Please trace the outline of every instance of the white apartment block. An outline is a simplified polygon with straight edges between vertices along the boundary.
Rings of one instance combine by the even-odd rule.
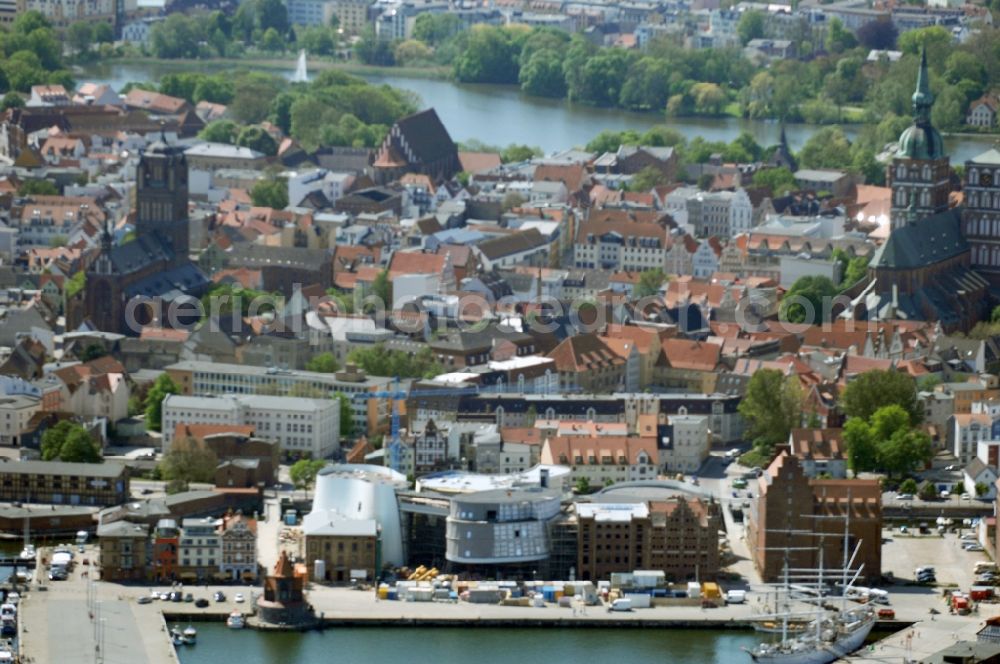
[[[204,578],[218,570],[218,566],[221,559],[221,541],[217,529],[221,521],[207,516],[206,518],[191,518],[183,519],[180,534],[178,552],[178,565],[183,570],[197,570],[195,573]]]
[[[342,371],[333,374],[201,361],[182,361],[167,367],[167,371],[184,394],[197,395],[233,394],[237,395],[256,394],[260,392],[283,395],[311,393],[328,396],[343,392],[350,400],[355,433],[366,433],[369,428],[369,400],[354,397],[355,395],[389,389],[393,379],[388,377],[369,376],[361,372]],[[391,414],[388,400],[379,400],[374,415],[376,423],[386,421]]]
[[[669,423],[673,429],[667,440],[658,441],[661,449],[660,460],[664,470],[689,473],[697,471],[709,455],[710,447],[708,420],[706,416],[682,414],[669,416]]]
[[[666,231],[657,224],[632,222],[618,223],[593,223],[587,222],[580,227],[574,247],[574,264],[576,268],[590,269],[635,271],[639,272],[651,269],[663,268],[665,256]]]
[[[178,424],[207,424],[250,425],[255,427],[257,437],[278,442],[283,452],[295,456],[310,456],[317,459],[328,457],[339,450],[339,401],[334,399],[318,399],[249,395],[209,397],[193,397],[181,395],[168,395],[164,400],[162,408],[163,418],[163,452],[168,453],[173,442],[174,430]]]
[[[19,446],[21,434],[27,430],[29,421],[41,407],[41,401],[39,397],[23,395],[4,396],[0,395],[0,446]]]
[[[716,237],[727,239],[752,228],[753,220],[753,205],[745,191],[741,189],[733,191],[704,192],[691,187],[682,187],[667,195],[664,203],[666,210],[680,223],[689,225],[698,237]]]

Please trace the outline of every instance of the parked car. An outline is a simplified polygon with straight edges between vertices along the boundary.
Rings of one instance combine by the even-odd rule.
[[[185,602],[189,603],[194,601],[194,597],[191,593],[187,593],[184,597],[184,602]]]
[[[975,534],[971,533],[965,533],[960,536],[960,540],[968,540],[975,541],[977,538]]]
[[[241,593],[236,593],[234,596],[234,601],[237,603],[242,603],[246,600],[245,599],[244,595]]]
[[[216,591],[213,596],[214,601],[219,602],[224,602],[226,599],[226,595],[221,591]]]
[[[959,466],[957,465],[952,464],[945,467],[944,471],[955,471],[959,470]]]
[[[978,543],[969,543],[963,546],[966,551],[973,552],[981,552],[985,550],[982,545]]]
[[[893,609],[889,608],[884,608],[878,610],[877,614],[879,618],[884,619],[895,619],[895,613]]]
[[[896,496],[896,499],[902,501],[910,501],[914,500],[914,495],[907,493],[901,493]]]
[[[179,602],[183,601],[183,597],[182,593],[177,591],[172,591],[174,592],[169,593],[169,600],[172,602]]]
[[[196,607],[200,608],[204,608],[208,607],[210,603],[207,599],[203,598],[199,598],[194,603]]]
[[[140,596],[137,601],[140,604],[148,604],[152,603],[153,599],[149,596]]]

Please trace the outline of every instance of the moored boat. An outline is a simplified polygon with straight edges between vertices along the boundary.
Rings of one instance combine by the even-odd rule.
[[[197,634],[197,630],[193,626],[189,624],[183,631],[183,636],[187,639],[193,644],[196,640]]]
[[[245,619],[242,613],[237,610],[233,610],[227,619],[227,626],[231,629],[243,629],[245,626]]]

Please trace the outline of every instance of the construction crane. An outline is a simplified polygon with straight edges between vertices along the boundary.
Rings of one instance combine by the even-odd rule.
[[[352,399],[391,399],[391,424],[389,449],[390,457],[390,467],[395,471],[399,472],[402,452],[402,444],[399,434],[399,413],[398,402],[409,398],[430,397],[440,397],[485,394],[506,394],[501,391],[499,385],[493,390],[475,385],[459,388],[452,388],[413,390],[408,392],[400,388],[400,381],[397,376],[393,380],[393,389],[358,393],[352,395]],[[580,392],[580,388],[561,388],[559,392]],[[547,390],[541,391],[519,392],[515,394],[546,394]]]
[[[457,389],[412,390],[408,392],[400,388],[399,378],[395,377],[393,381],[393,389],[370,392],[357,393],[353,395],[353,399],[391,399],[391,438],[389,447],[390,457],[390,467],[395,471],[399,472],[401,462],[402,444],[399,433],[400,429],[398,402],[411,398],[427,396],[442,396],[473,395],[480,392],[473,386]]]

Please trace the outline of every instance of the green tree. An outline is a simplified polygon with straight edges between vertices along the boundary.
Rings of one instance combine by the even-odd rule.
[[[289,205],[287,184],[283,178],[275,177],[274,178],[258,181],[252,188],[250,192],[251,200],[254,206],[272,208],[278,210],[283,210]]]
[[[108,352],[102,344],[98,343],[88,344],[81,354],[79,359],[84,363],[107,356]]]
[[[849,381],[841,396],[840,407],[846,415],[869,420],[876,411],[885,406],[897,405],[907,412],[911,425],[917,425],[923,420],[923,413],[917,399],[915,384],[912,378],[906,374],[895,370],[873,370],[864,373]]]
[[[214,482],[216,469],[219,461],[217,455],[206,445],[192,438],[181,438],[174,441],[170,449],[163,457],[158,465],[161,477],[176,484],[175,489],[186,490],[190,482]]]
[[[988,485],[982,482],[977,482],[975,485],[975,489],[976,497],[982,497],[988,494],[990,489]],[[964,491],[964,484],[963,489]]]
[[[162,426],[162,402],[169,394],[178,394],[180,390],[167,373],[162,373],[154,382],[147,393],[145,414],[146,426],[149,431],[160,431]]]
[[[354,436],[354,423],[350,397],[343,393],[339,392],[334,395],[339,404],[340,435],[342,439],[349,440]]]
[[[807,276],[797,279],[781,300],[780,316],[782,320],[795,323],[819,324],[828,320],[830,312],[830,301],[838,292],[837,286],[828,278],[824,276]]]
[[[589,494],[591,490],[589,479],[585,476],[580,476],[576,481],[574,487],[577,494],[584,495]]]
[[[909,430],[897,430],[890,439],[879,446],[879,468],[893,476],[899,476],[911,473],[915,470],[923,468],[933,456],[932,442],[927,434],[920,430],[913,429]]]
[[[833,18],[830,22],[827,30],[827,34],[825,42],[826,49],[831,53],[838,54],[853,48],[857,45],[857,40],[852,32],[846,29],[841,21],[837,18]]]
[[[639,276],[639,283],[636,285],[634,295],[637,299],[651,296],[658,294],[660,288],[667,280],[667,276],[661,268],[656,268],[643,271]]]
[[[316,477],[321,470],[326,466],[326,461],[319,459],[314,460],[310,459],[300,459],[293,464],[289,469],[289,474],[293,484],[297,488],[302,489],[308,496],[308,490],[315,482]]]
[[[23,181],[18,190],[19,196],[46,195],[59,195],[59,191],[55,184],[47,180],[30,179]]]
[[[372,283],[372,295],[382,302],[387,310],[391,309],[393,304],[391,297],[391,284],[389,277],[388,269],[384,269],[378,273]]]
[[[260,46],[263,50],[273,52],[285,51],[285,42],[281,34],[275,28],[269,28],[263,32],[260,42]]]
[[[847,450],[848,463],[851,469],[856,473],[876,470],[878,447],[867,422],[860,418],[849,418],[845,425],[843,434]]]
[[[458,15],[451,13],[436,13],[426,12],[418,15],[415,19],[413,29],[413,38],[432,46],[438,45],[459,32],[462,28],[462,22]]]
[[[204,141],[219,143],[234,144],[239,130],[239,126],[231,120],[223,119],[211,121],[197,136]]]
[[[632,176],[629,187],[632,191],[641,192],[648,192],[659,185],[668,184],[668,179],[660,169],[651,165],[643,168],[639,172]]]
[[[935,485],[931,481],[926,481],[921,484],[918,495],[922,500],[933,500],[938,498],[938,492]]]
[[[330,28],[323,26],[309,26],[297,28],[297,38],[298,46],[305,49],[309,54],[322,56],[331,55],[336,51],[336,39],[335,32]]]
[[[814,133],[803,146],[799,158],[802,166],[806,168],[816,168],[849,169],[852,163],[851,145],[843,131],[838,125],[833,127],[825,127]]]
[[[333,354],[329,352],[325,352],[314,356],[307,361],[304,368],[309,371],[324,373],[333,373],[339,370],[340,366]]]
[[[10,91],[4,95],[2,102],[0,102],[0,110],[5,111],[11,108],[16,108],[23,107],[25,103],[24,99],[18,92]]]
[[[394,52],[390,42],[379,38],[375,33],[373,27],[368,27],[355,44],[354,48],[355,54],[360,61],[365,64],[383,66],[391,66],[395,65]]]
[[[900,484],[899,488],[899,492],[906,494],[916,495],[919,489],[917,482],[912,478],[907,478]]]
[[[951,49],[952,37],[950,30],[942,26],[932,26],[924,28],[906,31],[897,38],[897,48],[905,54],[918,55],[922,48],[926,48],[929,63],[935,64],[945,62]]]
[[[275,156],[278,146],[273,137],[261,126],[255,125],[245,127],[240,131],[236,141],[237,146],[250,148],[267,156]]]
[[[542,50],[534,53],[524,66],[519,69],[519,81],[521,89],[525,94],[543,97],[561,98],[566,96],[567,89],[563,67],[563,62],[560,53],[550,50]]]
[[[96,43],[101,44],[111,44],[114,40],[114,31],[110,23],[106,22],[97,22],[92,24],[93,30],[93,38]]]
[[[753,182],[754,186],[768,189],[774,197],[782,196],[798,188],[794,176],[788,168],[782,167],[777,168],[769,168],[758,170],[753,176]]]
[[[787,442],[791,430],[800,425],[802,414],[802,396],[797,377],[786,377],[779,371],[772,369],[762,369],[755,372],[748,383],[746,393],[739,406],[739,411],[748,424],[748,437],[761,444],[771,446]]]
[[[518,57],[519,51],[512,38],[514,33],[509,29],[479,23],[467,31],[466,47],[460,56],[456,59],[454,67],[455,77],[461,82],[513,84],[518,82],[519,70]]]
[[[737,32],[741,42],[744,46],[751,40],[764,37],[764,14],[756,9],[743,12],[737,25]]]
[[[100,446],[96,440],[89,434],[85,428],[69,420],[64,420],[44,431],[41,441],[41,451],[43,460],[84,463],[99,463],[103,461]]]
[[[70,46],[77,52],[85,52],[89,50],[91,45],[94,41],[94,33],[91,22],[79,21],[69,25],[65,32],[66,39]]]
[[[502,163],[520,163],[542,155],[542,151],[540,148],[526,145],[515,144],[511,144],[499,151]]]
[[[415,353],[410,353],[403,351],[386,349],[383,344],[378,344],[369,348],[358,348],[350,353],[349,360],[362,368],[370,375],[405,378],[430,378],[442,372],[442,368],[429,347],[425,346]]]
[[[415,40],[405,40],[395,45],[394,52],[394,59],[399,66],[411,66],[425,64],[431,62],[433,57],[433,53],[432,49],[422,42]]]

